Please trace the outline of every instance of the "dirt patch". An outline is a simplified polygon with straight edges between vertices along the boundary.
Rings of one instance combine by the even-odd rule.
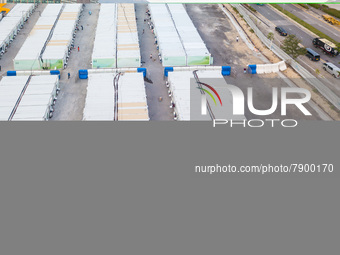
[[[322,109],[333,119],[339,121],[340,119],[340,112],[336,109],[332,109],[335,107],[330,104],[328,100],[326,99],[318,92],[312,87],[297,73],[290,67],[288,66],[287,70],[282,73],[289,78],[299,87],[307,89],[311,92],[312,100]],[[242,18],[240,14],[235,12],[233,8],[228,4],[222,5],[236,17],[238,22],[247,35],[250,39],[256,48],[256,50],[260,51],[270,62],[275,63],[279,62],[282,60],[276,56],[273,52],[266,47],[256,35],[256,34],[251,32],[251,29],[244,19]]]

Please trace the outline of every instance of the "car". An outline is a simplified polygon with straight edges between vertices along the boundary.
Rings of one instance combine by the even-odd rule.
[[[340,68],[333,64],[328,62],[327,62],[323,64],[323,69],[331,74],[336,78],[340,78]]]
[[[287,36],[287,34],[286,30],[281,27],[275,27],[275,30],[282,36]]]
[[[306,48],[306,56],[312,60],[313,61],[319,61],[320,59],[320,55],[316,52],[313,50],[309,48]]]

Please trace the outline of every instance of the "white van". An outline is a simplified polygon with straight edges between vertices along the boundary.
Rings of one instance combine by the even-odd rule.
[[[327,71],[331,74],[336,78],[340,78],[340,68],[335,65],[331,63],[327,63],[329,62],[323,64],[323,69]]]

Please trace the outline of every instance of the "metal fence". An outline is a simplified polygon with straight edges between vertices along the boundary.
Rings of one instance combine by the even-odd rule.
[[[340,98],[335,94],[319,80],[287,54],[278,46],[271,42],[260,30],[249,16],[247,10],[240,4],[230,4],[235,7],[255,33],[262,42],[276,54],[276,55],[287,63],[303,78],[312,86],[316,89],[329,101],[338,109],[340,110]]]

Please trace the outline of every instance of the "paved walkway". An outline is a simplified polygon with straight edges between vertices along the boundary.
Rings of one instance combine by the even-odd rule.
[[[56,103],[54,116],[51,120],[82,120],[85,103],[87,83],[88,80],[80,80],[78,77],[78,69],[91,69],[91,60],[96,29],[100,6],[97,4],[86,4],[80,19],[79,28],[80,30],[77,32],[74,46],[76,47],[71,52],[67,67],[66,69],[62,70],[60,85],[61,91],[58,97],[57,103]],[[68,73],[71,73],[71,79],[67,77]],[[92,15],[88,15],[90,10],[92,11]],[[81,30],[81,25],[83,26],[84,30]],[[78,47],[79,45],[80,51],[78,52]]]
[[[147,68],[148,78],[152,80],[152,83],[145,82],[146,88],[147,99],[149,110],[149,115],[151,120],[173,120],[172,111],[169,107],[170,105],[170,99],[168,96],[168,89],[165,85],[164,75],[164,68],[160,62],[158,58],[158,52],[155,44],[154,43],[154,35],[148,26],[148,21],[144,22],[144,19],[147,18],[146,13],[147,8],[147,4],[139,4],[135,6],[136,10],[137,24],[138,29],[141,53],[142,60],[143,66]],[[159,97],[164,99],[159,103]],[[150,60],[150,54],[154,57]],[[142,33],[144,28],[144,34]]]

